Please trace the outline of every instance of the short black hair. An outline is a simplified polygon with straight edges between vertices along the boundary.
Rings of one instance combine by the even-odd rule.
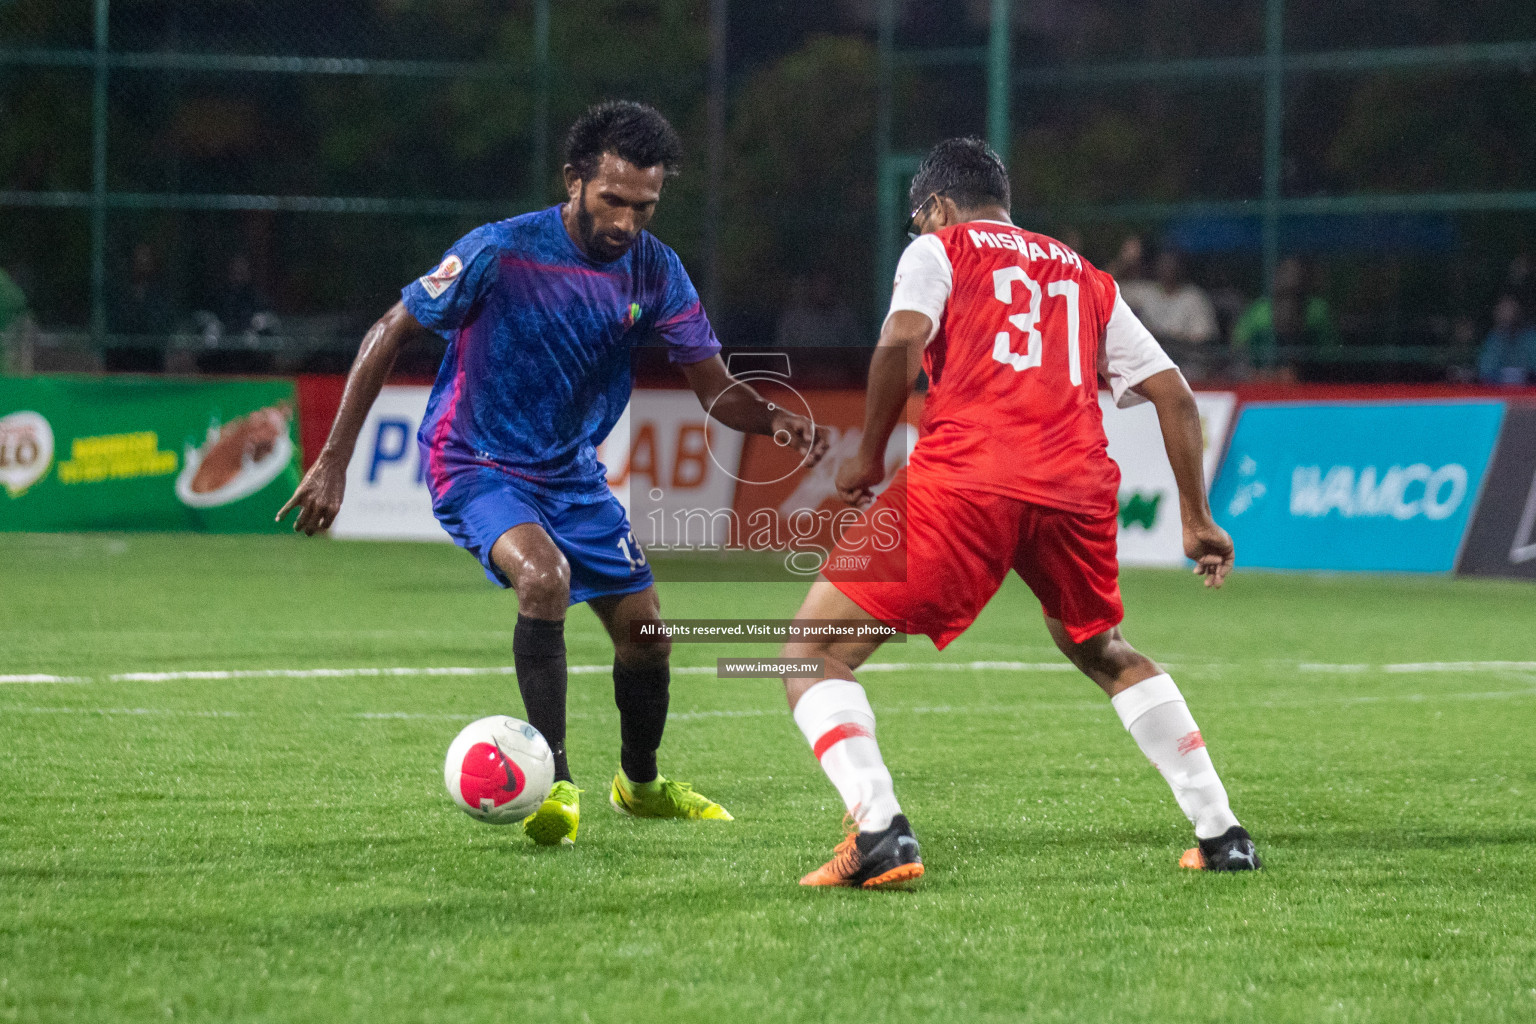
[[[1011,205],[1011,190],[1007,171],[1000,157],[982,140],[972,137],[946,139],[934,146],[921,163],[912,181],[909,193],[910,206],[915,207],[936,192],[944,194],[963,210],[995,203],[1009,209]]]
[[[667,175],[678,173],[683,147],[677,132],[664,116],[653,107],[633,101],[619,100],[601,103],[590,107],[571,127],[566,137],[566,161],[575,168],[583,179],[589,179],[595,172],[603,154],[610,152],[638,167],[645,168],[662,165]]]

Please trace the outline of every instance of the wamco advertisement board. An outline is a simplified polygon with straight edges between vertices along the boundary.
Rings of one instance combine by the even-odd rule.
[[[1233,534],[1239,565],[1287,569],[1450,572],[1478,499],[1504,414],[1504,404],[1494,401],[1425,402],[1260,403],[1244,407],[1211,497],[1217,521]]]

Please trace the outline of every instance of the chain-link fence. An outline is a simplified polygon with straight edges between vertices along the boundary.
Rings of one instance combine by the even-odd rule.
[[[1491,4],[1460,8],[1400,3],[1364,5],[1281,0],[1222,5],[1168,2],[1084,5],[970,3],[968,21],[883,0],[878,8],[880,48],[881,258],[874,277],[887,280],[895,263],[907,180],[938,125],[986,135],[1009,159],[1015,182],[1015,219],[1067,239],[1132,284],[1125,292],[1151,322],[1193,284],[1206,294],[1217,331],[1207,338],[1160,335],[1193,375],[1295,374],[1322,379],[1464,379],[1476,374],[1482,340],[1501,297],[1522,302],[1521,331],[1536,315],[1536,12],[1527,5]],[[1278,330],[1290,307],[1296,328]]]
[[[1160,254],[1176,256],[1167,287],[1198,286],[1217,320],[1217,344],[1188,348],[1190,366],[1226,375],[1295,366],[1312,378],[1440,378],[1472,375],[1499,297],[1512,291],[1536,315],[1536,212],[1536,9],[1512,0],[1455,8],[1398,1],[1377,6],[1305,0],[1012,3],[1007,0],[787,0],[753,5],[715,0],[506,0],[350,0],[322,5],[283,0],[0,0],[0,321],[24,294],[42,367],[254,371],[344,368],[365,325],[466,229],[558,199],[561,131],[590,102],[621,95],[654,102],[676,122],[688,150],[684,175],[670,183],[654,229],[681,254],[702,285],[718,280],[710,310],[727,342],[795,341],[795,325],[812,324],[839,344],[871,343],[899,247],[907,178],[925,146],[949,134],[985,134],[1011,158],[1018,221],[1054,233],[1154,295]],[[1274,284],[1281,272],[1302,282],[1293,319],[1322,302],[1330,328],[1289,347],[1275,334]],[[710,116],[711,24],[719,68],[730,72],[724,119]],[[406,360],[425,372],[436,356],[426,348]]]
[[[549,0],[501,4],[425,3],[168,2],[164,0],[19,0],[0,5],[0,107],[7,128],[0,146],[0,208],[6,227],[1,258],[21,284],[44,337],[43,361],[56,366],[253,371],[345,367],[362,327],[458,236],[478,224],[539,206],[559,195],[553,124],[567,122],[588,98],[620,93],[690,110],[702,83],[702,46],[671,48],[688,60],[658,80],[631,49],[661,33],[695,29],[649,11],[629,35],[618,3],[603,35],[558,69],[568,88],[551,97],[551,35],[582,31],[582,19],[568,17],[552,26]]]

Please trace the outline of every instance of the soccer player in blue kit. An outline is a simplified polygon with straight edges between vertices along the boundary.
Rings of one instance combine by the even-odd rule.
[[[367,334],[350,371],[336,419],[323,450],[278,518],[298,507],[295,529],[308,535],[328,529],[342,504],[346,470],[360,430],[404,342],[426,328],[449,341],[418,437],[435,515],[454,541],[478,558],[490,580],[517,593],[518,615],[512,642],[516,676],[529,721],[547,738],[555,757],[555,786],[523,828],[539,844],[572,842],[579,823],[579,791],[572,781],[565,749],[567,676],[564,622],[568,605],[587,602],[615,644],[614,695],[620,715],[621,763],[610,790],[612,806],[638,817],[732,820],[721,805],[659,774],[656,758],[668,710],[670,644],[632,641],[630,623],[660,618],[654,579],[624,510],[609,489],[594,449],[617,423],[631,395],[631,346],[657,336],[713,418],[732,429],[773,436],[817,461],[827,446],[811,421],[775,406],[729,375],[695,290],[675,253],[645,230],[682,149],[675,131],[659,112],[642,104],[618,100],[592,107],[570,128],[564,176],[568,199],[561,205],[480,227],[455,243],[435,270],[404,288],[401,299]]]

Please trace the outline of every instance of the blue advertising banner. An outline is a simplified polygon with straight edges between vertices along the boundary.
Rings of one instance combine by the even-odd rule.
[[[1447,572],[1452,569],[1500,429],[1505,407],[1498,401],[1453,402],[1258,403],[1244,408],[1210,499],[1218,522],[1233,534],[1239,566],[1297,569]]]

